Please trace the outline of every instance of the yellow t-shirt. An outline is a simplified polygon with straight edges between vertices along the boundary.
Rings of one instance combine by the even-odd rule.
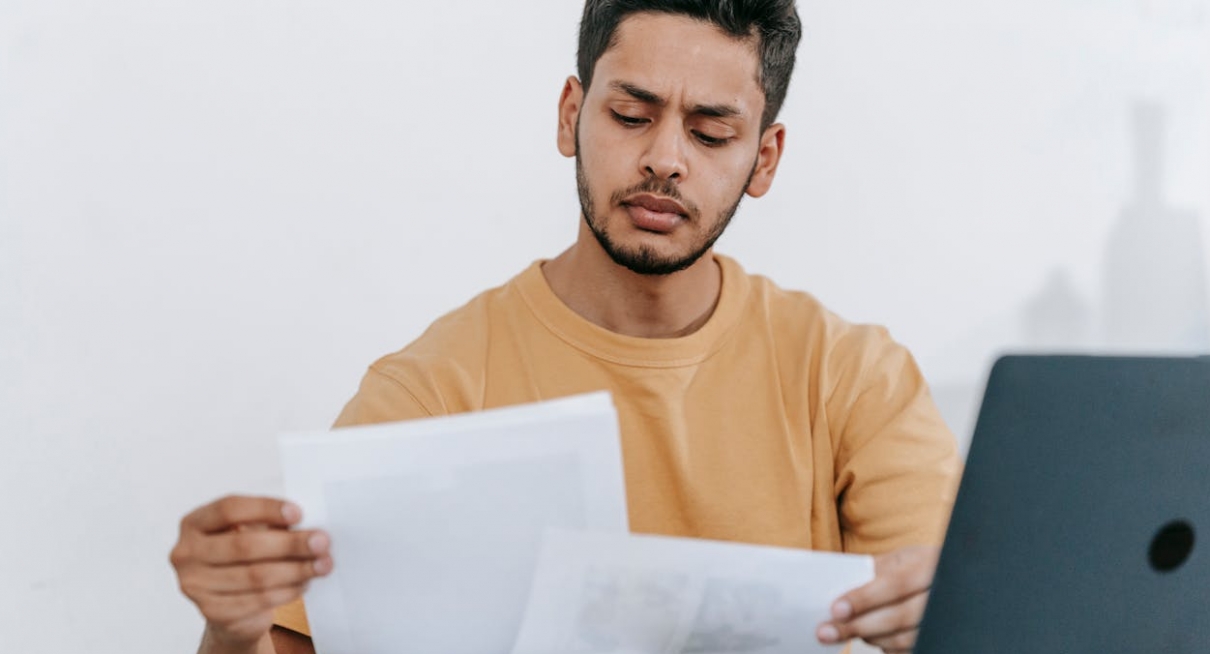
[[[806,293],[783,291],[766,278],[746,274],[734,260],[719,255],[723,287],[714,313],[699,331],[681,338],[648,339],[619,335],[592,324],[568,308],[549,288],[538,261],[502,287],[488,291],[436,321],[415,343],[374,363],[337,421],[336,427],[404,420],[485,409],[605,389],[612,392],[619,416],[629,516],[632,532],[857,553],[880,553],[911,544],[940,544],[960,474],[955,440],[941,419],[913,358],[880,327],[847,324]],[[301,602],[278,610],[277,623],[309,634]]]

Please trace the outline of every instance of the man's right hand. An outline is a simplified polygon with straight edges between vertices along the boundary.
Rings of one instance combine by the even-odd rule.
[[[276,499],[229,496],[197,509],[182,519],[179,539],[170,555],[181,589],[197,606],[207,622],[207,640],[230,651],[253,650],[272,628],[274,609],[301,597],[311,579],[328,574],[333,567],[327,534],[321,531],[291,530],[301,519],[301,511],[296,505]]]

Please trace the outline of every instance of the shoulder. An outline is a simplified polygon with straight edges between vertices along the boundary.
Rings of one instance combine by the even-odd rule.
[[[443,315],[432,322],[420,336],[397,351],[383,356],[372,364],[372,368],[390,376],[406,373],[408,369],[418,362],[441,363],[461,359],[473,359],[482,344],[486,342],[491,328],[493,311],[499,304],[499,297],[505,293],[506,285],[485,291],[461,306]]]
[[[810,292],[782,288],[768,278],[758,275],[746,275],[749,289],[745,319],[749,335],[756,335],[770,343],[779,379],[788,387],[805,393],[810,404],[820,407],[835,418],[848,412],[861,396],[874,389],[873,397],[883,395],[887,392],[913,394],[925,386],[925,382],[909,350],[893,338],[887,328],[881,325],[852,322],[832,311]]]
[[[780,353],[797,362],[812,360],[820,366],[818,374],[831,377],[864,369],[869,363],[892,350],[903,349],[892,338],[885,326],[851,322],[828,308],[816,297],[807,291],[784,289],[762,275],[748,275],[750,291],[749,314],[764,324]]]
[[[404,390],[430,415],[457,413],[480,408],[491,341],[495,332],[515,324],[518,313],[528,311],[516,287],[517,277],[504,284],[480,293],[465,304],[436,319],[419,337],[398,351],[386,355],[371,363],[366,379],[378,378],[383,385]]]

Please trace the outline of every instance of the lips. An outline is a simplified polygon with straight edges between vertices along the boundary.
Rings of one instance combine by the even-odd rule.
[[[689,216],[683,205],[671,199],[647,194],[641,194],[629,198],[622,203],[635,227],[643,231],[660,234],[668,234],[672,232]]]
[[[662,214],[675,214],[685,218],[688,213],[682,205],[674,200],[667,198],[646,194],[630,197],[622,204],[644,209],[653,213]]]

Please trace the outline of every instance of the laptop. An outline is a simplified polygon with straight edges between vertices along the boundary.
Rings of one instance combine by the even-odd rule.
[[[1210,653],[1210,359],[1011,356],[998,360],[991,373],[915,651],[920,654]]]

